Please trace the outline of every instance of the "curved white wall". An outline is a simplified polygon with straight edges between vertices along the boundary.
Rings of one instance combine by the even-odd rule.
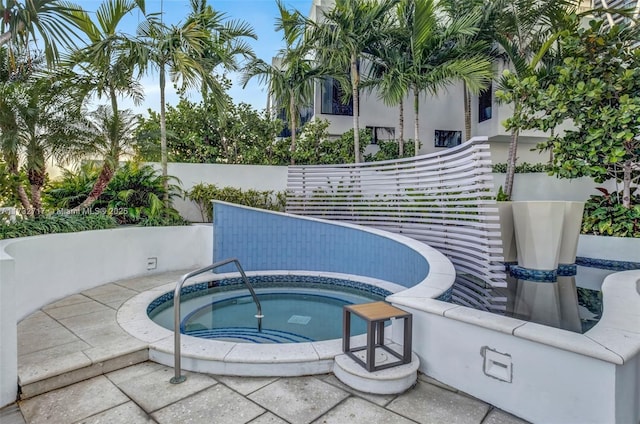
[[[180,227],[133,227],[40,236],[0,241],[0,406],[14,402],[17,394],[17,341],[16,326],[19,321],[42,306],[61,298],[106,283],[135,276],[182,269],[191,269],[212,263],[212,227],[206,224]],[[157,258],[157,268],[147,271],[147,258]]]

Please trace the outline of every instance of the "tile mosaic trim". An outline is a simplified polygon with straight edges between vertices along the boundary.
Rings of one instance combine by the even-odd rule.
[[[335,278],[305,275],[268,275],[266,276],[253,276],[247,277],[250,283],[256,288],[266,287],[270,288],[287,287],[307,287],[311,284],[326,285],[333,286],[355,290],[384,298],[393,293],[383,288],[360,282]],[[198,296],[203,292],[213,288],[219,287],[228,290],[232,290],[238,287],[244,287],[244,283],[241,277],[237,277],[201,283],[188,286],[182,288],[181,292],[181,296],[183,300]],[[164,309],[172,306],[172,302],[174,298],[174,291],[170,291],[160,296],[150,303],[147,309],[147,315],[154,313],[159,308]]]
[[[540,270],[530,269],[522,267],[515,265],[509,267],[509,272],[512,277],[519,279],[523,279],[528,281],[543,282],[550,282],[552,283],[557,281],[557,270]]]
[[[577,275],[577,264],[560,264],[556,270],[538,270],[525,268],[517,265],[518,263],[510,262],[504,264],[507,272],[514,278],[537,282],[556,282],[558,276],[573,276]]]
[[[623,261],[619,261],[606,259],[601,259],[581,257],[576,257],[576,264],[582,266],[609,270],[620,271],[633,270],[640,269],[640,262]]]

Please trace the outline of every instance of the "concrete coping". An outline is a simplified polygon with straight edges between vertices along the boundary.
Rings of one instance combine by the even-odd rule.
[[[437,315],[522,338],[611,363],[621,365],[630,360],[640,353],[640,270],[632,270],[612,274],[605,278],[602,288],[603,294],[603,316],[595,326],[585,333],[581,334],[470,308],[423,297],[414,298],[406,296],[408,291],[400,292],[387,297],[388,301],[400,307],[405,306],[424,312]]]

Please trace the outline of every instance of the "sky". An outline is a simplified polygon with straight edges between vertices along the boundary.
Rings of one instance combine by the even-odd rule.
[[[234,20],[242,20],[250,24],[257,35],[257,40],[246,39],[258,57],[271,64],[271,59],[284,45],[281,32],[276,32],[275,27],[276,18],[280,15],[275,0],[208,0],[208,4],[216,10],[224,13],[227,19]],[[232,81],[232,86],[229,92],[235,103],[245,102],[251,105],[258,110],[266,108],[266,87],[258,84],[257,78],[251,79],[244,90],[241,85],[239,74],[233,73],[226,76]],[[185,19],[190,9],[190,0],[146,0],[146,12],[164,12],[164,22],[171,24],[177,24]],[[137,107],[131,100],[124,99],[120,105],[124,108],[130,108],[139,113],[145,113],[150,108],[159,112],[160,105],[157,75],[144,76],[141,81],[145,92],[145,102]],[[298,10],[306,17],[311,9],[312,0],[283,0],[285,7]],[[122,31],[134,34],[139,21],[143,19],[139,11],[134,11],[128,19],[122,22]],[[88,11],[96,10],[102,2],[97,0],[75,1]],[[176,105],[179,100],[172,87],[168,82],[167,86],[166,99],[168,104]],[[201,100],[197,89],[187,95],[189,99],[196,102]]]

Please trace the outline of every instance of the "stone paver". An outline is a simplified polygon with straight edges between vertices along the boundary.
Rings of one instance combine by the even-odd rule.
[[[288,424],[287,422],[273,414],[269,412],[266,413],[251,421],[250,420],[250,424]]]
[[[414,421],[409,420],[395,413],[360,398],[352,397],[341,403],[313,423],[316,424],[345,424],[343,423],[358,424],[414,424]]]
[[[45,310],[47,314],[57,320],[89,314],[101,311],[113,311],[113,309],[92,300],[85,298],[89,301],[70,305],[47,309]]]
[[[313,377],[300,377],[298,378],[283,378],[251,394],[247,397],[252,400],[286,420],[294,424],[310,423],[349,396],[347,392]]]
[[[415,387],[393,401],[386,408],[421,423],[474,424],[480,423],[488,412],[490,406],[482,402],[444,389],[436,386],[419,381]]]
[[[489,413],[485,419],[482,424],[528,424],[528,422],[514,416],[506,412],[499,409],[492,409]]]
[[[49,316],[41,312],[38,312],[27,318],[28,322],[21,322],[18,327],[18,355],[21,356],[54,347],[81,340],[69,330]]]
[[[25,355],[19,356],[18,363],[18,371],[20,378],[21,384],[57,375],[70,370],[91,365],[91,361],[82,351],[90,346],[84,342],[77,339],[77,341],[58,346],[53,347]]]
[[[187,380],[179,384],[171,384],[169,381],[173,374],[173,368],[163,367],[162,368],[146,375],[142,378],[135,377],[117,384],[118,387],[128,396],[149,413],[156,411],[174,402],[184,399],[218,383],[212,378],[203,374],[185,373]]]
[[[360,392],[360,391],[353,389],[343,383],[337,378],[332,374],[330,374],[323,378],[323,381],[338,387],[354,395],[362,398],[379,406],[385,406],[391,402],[397,395],[383,395]]]
[[[52,391],[36,397],[20,402],[20,407],[27,423],[31,424],[48,423],[71,423],[82,420],[98,413],[105,411],[129,401],[127,397],[104,376],[100,376]]]
[[[186,424],[191,423],[242,424],[247,423],[265,412],[265,410],[222,384],[218,384],[194,395],[166,407],[152,414],[153,418],[160,424],[173,424],[177,423]]]
[[[215,376],[215,379],[243,395],[248,395],[278,379],[275,377],[246,377],[224,376]]]
[[[17,404],[13,404],[0,409],[0,423],[5,424],[25,424],[24,418]]]
[[[127,300],[137,294],[139,292],[114,284],[106,284],[95,288],[84,291],[82,294],[96,301],[104,304],[112,308],[116,309],[120,306]]]
[[[150,424],[155,422],[148,416],[148,414],[134,403],[130,401],[98,414],[92,416],[77,422],[79,424]]]
[[[117,385],[132,379],[139,379],[144,378],[145,375],[153,373],[165,368],[165,366],[151,361],[148,361],[134,366],[123,368],[119,370],[113,371],[107,374],[107,378]]]

